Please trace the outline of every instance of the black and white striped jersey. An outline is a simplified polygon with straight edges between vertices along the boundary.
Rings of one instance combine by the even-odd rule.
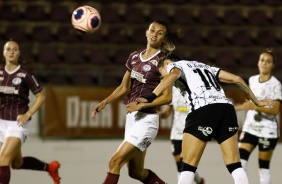
[[[170,63],[167,67],[168,74],[174,68],[179,68],[182,72],[181,77],[176,81],[174,85],[179,88],[187,103],[189,109],[189,113],[199,108],[210,104],[219,103],[224,103],[233,104],[226,96],[223,89],[220,85],[218,80],[218,76],[220,69],[216,67],[212,67],[203,63],[195,61],[180,60],[180,61]]]

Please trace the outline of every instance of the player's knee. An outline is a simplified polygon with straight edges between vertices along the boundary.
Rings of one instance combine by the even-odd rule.
[[[121,159],[118,157],[114,157],[114,156],[110,158],[109,163],[109,167],[110,169],[117,168],[121,168]]]
[[[23,164],[23,160],[22,157],[17,157],[13,159],[11,165],[12,168],[15,169],[20,169],[21,168]]]
[[[14,169],[20,169],[22,165],[22,163],[18,162],[12,162],[11,166],[13,170]]]

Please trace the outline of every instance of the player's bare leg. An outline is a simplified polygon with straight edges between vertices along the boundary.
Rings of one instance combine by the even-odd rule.
[[[190,134],[186,133],[184,133],[183,137],[182,148],[183,164],[183,168],[179,179],[178,184],[193,184],[194,182],[195,173],[199,162],[202,156],[202,155],[207,143],[202,141]]]
[[[11,165],[13,169],[25,169],[32,170],[43,171],[48,172],[50,176],[53,180],[54,184],[58,184],[60,183],[60,179],[58,171],[60,164],[58,161],[54,161],[50,163],[49,164],[38,159],[33,157],[22,157],[21,149],[20,151],[19,149],[12,161]]]
[[[11,172],[10,171],[10,166],[12,161],[16,154],[20,151],[21,145],[21,140],[18,138],[13,137],[9,137],[7,138],[6,138],[2,146],[0,153],[0,183],[3,184],[9,184]]]
[[[232,176],[234,180],[235,184],[249,184],[248,178],[244,169],[242,168],[240,160],[240,156],[238,146],[238,134],[236,133],[231,137],[220,144],[220,145],[222,152],[223,158],[228,170]]]

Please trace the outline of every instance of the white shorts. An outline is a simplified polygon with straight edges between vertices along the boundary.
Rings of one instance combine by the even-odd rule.
[[[157,114],[150,114],[142,112],[137,111],[133,111],[135,112],[129,113],[126,116],[125,136],[124,140],[132,144],[136,147],[142,151],[146,150],[155,138],[158,132],[159,124],[159,115]]]
[[[22,145],[24,143],[30,131],[31,121],[31,120],[26,122],[25,125],[21,126],[18,126],[16,121],[14,121],[4,120],[0,119],[0,142],[4,143],[5,138],[10,137],[17,137],[22,140],[21,141]]]

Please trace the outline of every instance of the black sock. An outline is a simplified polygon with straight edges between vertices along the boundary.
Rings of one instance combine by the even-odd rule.
[[[48,171],[48,164],[37,159],[33,157],[24,157],[23,159],[23,163],[20,169],[26,169],[35,170],[44,171]]]
[[[182,164],[182,160],[184,159],[180,158],[180,160],[176,162],[178,172],[181,172]]]

